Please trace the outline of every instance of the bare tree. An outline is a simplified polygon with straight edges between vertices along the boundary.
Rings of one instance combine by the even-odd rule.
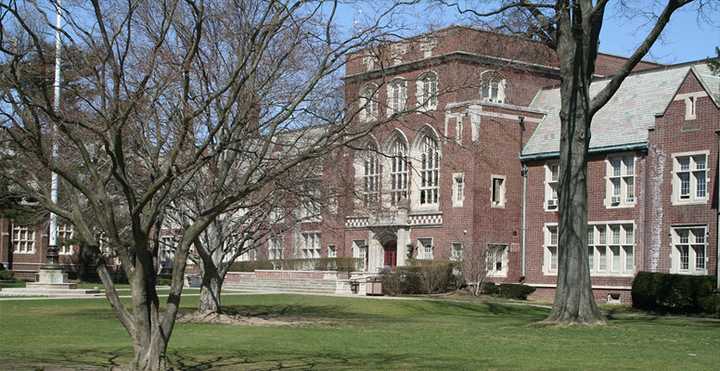
[[[478,296],[482,293],[482,288],[489,274],[488,265],[488,247],[481,244],[471,244],[466,248],[464,248],[461,263],[462,271],[463,275],[469,286],[472,286],[472,292],[474,296]]]
[[[656,14],[651,12],[655,9],[645,9],[650,15],[650,30],[637,48],[615,73],[606,86],[592,97],[589,90],[595,71],[595,65],[606,8],[612,3],[620,7],[626,6],[625,1],[595,0],[508,0],[487,2],[477,1],[442,1],[443,4],[452,7],[465,14],[471,15],[507,32],[523,34],[544,43],[556,53],[559,62],[561,103],[560,115],[561,125],[559,199],[559,255],[557,289],[553,308],[546,322],[551,323],[597,324],[605,322],[593,298],[588,262],[586,234],[587,224],[587,162],[592,118],[611,98],[625,79],[648,52],[678,9],[693,3],[698,11],[717,10],[717,2],[706,0],[668,0],[658,1],[663,5]]]
[[[338,1],[231,0],[211,2],[189,0],[72,2],[62,10],[65,50],[71,48],[77,53],[64,53],[63,73],[84,70],[76,83],[62,85],[62,110],[54,111],[50,80],[46,76],[56,56],[46,48],[54,27],[55,4],[32,0],[0,2],[0,59],[3,84],[0,99],[0,123],[12,149],[0,155],[1,164],[18,170],[2,174],[37,199],[42,207],[73,223],[77,236],[94,251],[99,274],[113,309],[132,340],[134,356],[129,368],[139,370],[158,370],[166,366],[166,352],[178,312],[189,249],[218,216],[241,207],[250,197],[295,167],[367,134],[377,122],[364,125],[350,124],[357,108],[346,112],[335,76],[346,62],[346,55],[377,41],[387,25],[378,21],[403,4],[393,4],[378,15],[377,20],[345,37],[333,28]],[[239,171],[233,184],[225,184],[181,231],[172,263],[172,284],[163,308],[155,287],[158,268],[158,236],[166,209],[184,193],[192,180],[202,176],[210,160],[219,156],[233,157],[231,169]],[[100,251],[100,234],[105,247],[120,261],[130,283],[132,298],[130,306],[121,303]],[[54,203],[47,186],[50,171],[59,175],[62,199]],[[294,131],[293,141],[277,142],[278,134]]]

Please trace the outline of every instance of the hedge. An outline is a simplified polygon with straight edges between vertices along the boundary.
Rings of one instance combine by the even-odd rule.
[[[449,261],[435,261],[411,261],[410,266],[398,267],[396,271],[387,271],[382,274],[383,293],[390,296],[401,295],[426,294],[442,293],[451,291],[457,289],[461,283],[455,273],[456,263]]]
[[[492,282],[483,282],[481,290],[482,294],[502,297],[511,299],[526,300],[529,295],[536,291],[535,287],[522,284],[517,284],[505,283],[498,285]]]
[[[718,299],[714,298],[718,294],[713,294],[715,282],[715,276],[700,276],[647,272],[639,272],[633,281],[632,290],[633,307],[649,311],[685,314],[708,312],[712,313],[713,306],[717,306]]]

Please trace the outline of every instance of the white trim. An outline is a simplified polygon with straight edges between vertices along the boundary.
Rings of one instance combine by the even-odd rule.
[[[623,153],[616,153],[606,156],[605,161],[605,196],[603,201],[606,208],[610,209],[625,208],[632,208],[636,206],[637,202],[637,181],[638,177],[637,170],[638,159],[634,152],[625,152]],[[613,172],[614,168],[611,163],[614,161],[620,161],[620,174],[616,176]],[[613,179],[618,179],[620,189],[618,195],[614,195]],[[633,171],[631,174],[627,172],[627,165],[626,160],[632,158],[632,167]],[[632,200],[628,202],[629,194],[630,194],[628,184],[629,179],[632,179]]]
[[[416,240],[417,251],[416,258],[419,260],[434,260],[434,239],[431,237],[417,237]],[[430,240],[430,256],[428,257],[425,250],[425,246],[421,244],[420,240]]]
[[[710,198],[711,188],[712,168],[710,162],[710,150],[699,151],[672,153],[671,156],[672,161],[671,168],[671,205],[675,206],[690,205],[707,204]],[[678,157],[688,157],[690,160],[688,172],[689,173],[689,190],[690,194],[687,200],[680,199],[681,183],[678,175],[679,166]],[[705,171],[705,196],[701,198],[697,197],[697,181],[693,173],[702,171]],[[694,157],[700,155],[705,155],[705,170],[695,170],[691,167],[695,164]]]
[[[555,183],[555,192],[557,196],[557,187],[559,187],[559,161],[553,161],[546,161],[543,167],[544,169],[544,196],[543,207],[545,212],[557,212],[559,209],[559,197],[549,198],[552,192],[552,188],[551,183]],[[552,172],[549,168],[554,165],[558,167],[557,175],[557,179],[553,181],[552,179]],[[549,208],[550,200],[554,200],[554,208]]]
[[[463,171],[458,173],[452,173],[452,207],[456,208],[459,207],[463,207],[465,197],[465,193],[466,185]],[[457,179],[461,179],[463,180],[459,183],[462,184],[462,192],[459,192]]]
[[[707,224],[674,224],[670,226],[670,258],[671,262],[670,273],[690,275],[707,275],[709,271],[708,267],[710,263],[710,259],[708,255],[709,245],[709,229]],[[679,250],[676,247],[677,245],[688,246],[688,269],[683,269],[680,267],[681,259]],[[697,254],[694,248],[696,246],[703,246],[704,264],[704,268],[697,269]],[[690,236],[688,233],[688,241],[683,243],[675,238],[680,236],[676,230],[686,230],[693,235],[693,241],[690,240]],[[698,229],[703,230],[703,243],[697,243],[695,239],[697,237],[692,231]]]

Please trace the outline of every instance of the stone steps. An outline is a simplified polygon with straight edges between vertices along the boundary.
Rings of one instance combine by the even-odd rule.
[[[264,279],[254,279],[238,282],[230,283],[226,283],[225,287],[229,289],[245,291],[266,292],[302,292],[325,293],[334,293],[336,289],[336,282],[327,280],[286,280]]]

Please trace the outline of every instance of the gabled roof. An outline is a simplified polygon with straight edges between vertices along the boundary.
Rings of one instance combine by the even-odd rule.
[[[592,123],[591,132],[590,151],[619,148],[628,148],[647,145],[648,131],[655,123],[655,115],[663,113],[692,67],[706,89],[716,89],[710,93],[716,96],[720,93],[720,79],[712,75],[706,64],[698,63],[665,67],[633,73],[626,78],[619,89],[606,105],[596,113]],[[529,107],[548,111],[523,150],[522,158],[535,158],[558,155],[559,151],[560,135],[560,89],[542,89],[532,101]],[[591,97],[595,95],[610,82],[610,78],[595,81],[591,84],[590,91]]]

